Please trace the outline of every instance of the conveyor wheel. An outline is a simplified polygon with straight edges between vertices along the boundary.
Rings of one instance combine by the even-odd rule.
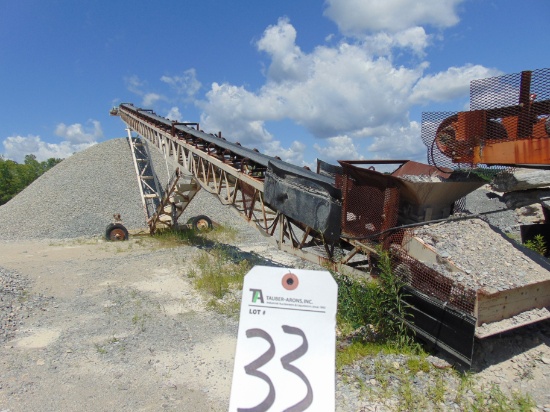
[[[107,240],[116,241],[120,241],[127,240],[129,236],[128,233],[127,229],[121,224],[117,223],[113,224],[110,224],[107,226],[105,234],[106,234],[106,238]]]
[[[200,216],[193,217],[191,220],[191,226],[194,230],[199,231],[203,231],[210,230],[214,227],[210,218],[204,215],[198,215]]]

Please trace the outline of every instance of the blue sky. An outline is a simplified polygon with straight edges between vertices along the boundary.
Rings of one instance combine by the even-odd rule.
[[[0,153],[6,158],[21,162],[26,154],[33,153],[41,160],[51,157],[64,157],[110,138],[126,136],[121,119],[107,115],[110,107],[127,101],[175,120],[200,122],[205,132],[221,132],[228,139],[299,165],[314,165],[316,157],[331,162],[341,159],[411,159],[425,161],[426,151],[420,139],[421,111],[467,110],[470,80],[550,66],[549,34],[550,0],[352,0],[202,1],[0,0]]]

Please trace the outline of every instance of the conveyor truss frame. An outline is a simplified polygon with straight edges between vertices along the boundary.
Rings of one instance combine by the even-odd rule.
[[[146,139],[148,143],[165,155],[169,160],[178,164],[182,173],[193,177],[203,189],[217,196],[223,205],[232,205],[249,224],[259,229],[261,233],[275,241],[279,249],[301,258],[347,275],[358,276],[364,279],[371,278],[371,255],[377,252],[363,243],[351,241],[343,241],[337,251],[315,230],[300,223],[279,212],[273,210],[265,204],[263,194],[264,186],[265,168],[249,159],[241,157],[237,160],[241,166],[240,170],[234,166],[235,160],[221,159],[213,154],[216,150],[213,145],[203,141],[192,134],[193,130],[199,132],[199,125],[195,123],[180,123],[172,122],[172,126],[180,126],[178,130],[192,129],[183,136],[175,137],[171,134],[171,129],[165,130],[140,118],[133,113],[124,109],[122,104],[117,113],[127,125],[129,129]],[[221,136],[209,135],[221,140]]]

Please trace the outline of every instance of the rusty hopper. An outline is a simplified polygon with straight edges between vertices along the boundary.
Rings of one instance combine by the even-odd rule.
[[[391,174],[398,179],[401,199],[400,214],[400,223],[414,223],[446,218],[453,212],[453,206],[456,201],[482,186],[486,182],[472,174],[468,175],[447,169],[439,169],[435,167],[412,161],[408,161]]]
[[[355,236],[365,235],[365,230],[373,234],[401,225],[446,218],[453,212],[454,202],[480,187],[485,183],[473,175],[469,176],[448,170],[440,170],[435,167],[412,161],[394,161],[390,163],[401,163],[400,167],[391,174],[385,174],[369,169],[357,166],[383,163],[374,161],[340,161],[342,168],[342,179],[337,179],[337,186],[341,186],[344,194],[342,221],[343,232]]]

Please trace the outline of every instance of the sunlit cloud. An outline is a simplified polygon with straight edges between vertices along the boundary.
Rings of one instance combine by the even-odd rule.
[[[221,131],[226,138],[297,164],[310,164],[315,154],[329,161],[345,159],[382,158],[405,158],[424,159],[426,149],[421,140],[419,123],[411,120],[409,113],[419,105],[449,101],[467,96],[470,80],[497,75],[499,71],[476,64],[468,64],[453,67],[437,72],[430,72],[429,47],[442,39],[443,30],[459,23],[458,9],[464,0],[375,0],[367,2],[356,0],[326,0],[325,16],[337,23],[340,33],[327,35],[322,43],[306,52],[298,44],[298,31],[286,16],[267,27],[254,45],[269,60],[265,66],[265,82],[255,89],[227,82],[213,82],[205,88],[204,98],[196,97],[202,87],[193,68],[180,74],[160,77],[161,81],[169,86],[174,96],[170,97],[147,90],[147,85],[136,76],[126,79],[128,89],[138,93],[150,106],[161,101],[174,102],[168,113],[169,118],[178,120],[182,117],[176,102],[183,104],[191,99],[201,111],[200,122],[205,131],[215,133]],[[307,143],[285,141],[271,131],[269,125],[279,121],[289,121],[306,131],[315,150],[307,151]],[[400,56],[401,62],[396,64],[396,56]]]
[[[17,135],[10,136],[4,139],[2,143],[3,147],[3,157],[19,162],[23,162],[26,155],[30,154],[34,154],[39,162],[51,158],[66,158],[95,144],[103,137],[103,132],[99,121],[93,120],[89,120],[86,126],[79,123],[68,125],[61,123],[57,125],[54,132],[56,136],[60,137],[64,140],[58,143],[52,143],[44,141],[39,135],[29,135],[25,136]]]

